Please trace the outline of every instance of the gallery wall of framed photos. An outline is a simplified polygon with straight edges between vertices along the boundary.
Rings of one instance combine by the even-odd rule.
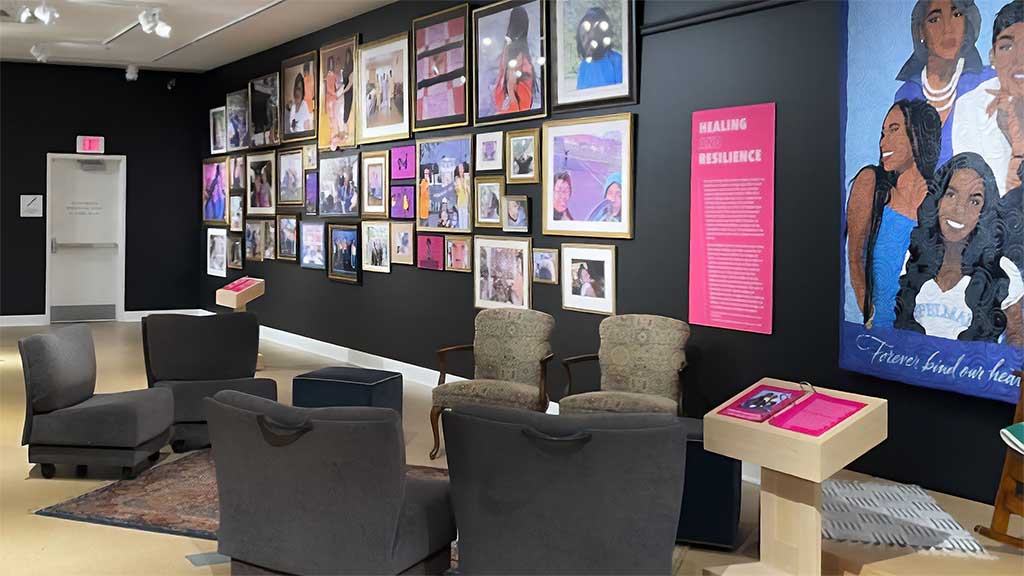
[[[436,348],[471,341],[477,310],[508,299],[555,316],[554,350],[558,358],[598,351],[598,325],[607,314],[652,313],[687,320],[690,196],[690,119],[694,110],[764,102],[777,103],[775,331],[769,336],[695,326],[688,350],[686,413],[699,415],[764,375],[806,381],[890,399],[890,440],[856,462],[856,469],[979,500],[990,500],[1003,452],[991,439],[1012,408],[996,402],[909,387],[837,369],[836,295],[840,266],[834,247],[839,237],[838,194],[825,193],[841,185],[835,144],[839,137],[839,86],[834,74],[843,46],[838,30],[842,12],[839,3],[802,3],[744,9],[727,18],[708,19],[694,2],[639,2],[631,12],[614,0],[546,5],[542,21],[531,2],[518,0],[506,5],[475,3],[459,11],[460,2],[401,1],[206,73],[196,116],[207,126],[210,110],[230,104],[225,98],[317,50],[316,113],[319,123],[310,139],[250,148],[226,155],[244,155],[249,162],[305,145],[318,144],[316,171],[302,167],[303,201],[297,202],[292,177],[286,204],[280,202],[281,171],[261,176],[261,197],[250,235],[229,231],[227,279],[203,274],[199,283],[202,306],[215,311],[214,290],[243,273],[267,280],[267,294],[249,307],[269,326],[421,366],[434,367]],[[612,86],[608,71],[580,65],[602,59],[578,48],[605,41],[582,31],[594,8],[612,31],[608,45],[627,74]],[[476,280],[485,259],[529,278],[512,297]],[[293,79],[281,87],[276,116],[304,118],[305,84]],[[296,261],[274,258],[266,236],[281,244],[280,216],[291,216],[284,228]],[[431,76],[417,64],[449,51],[453,56]],[[945,473],[952,461],[980,472],[954,481]],[[565,382],[561,369],[549,372],[552,399],[560,398]],[[804,42],[780,41],[808,33],[822,36],[814,51]],[[492,45],[506,36],[527,60]],[[582,388],[597,388],[598,373],[581,373]],[[231,265],[236,244],[245,249],[243,270]],[[591,161],[589,156],[618,158],[615,170]],[[348,83],[361,87],[363,97],[345,98]],[[937,420],[951,424],[949,431],[921,427]],[[453,373],[471,375],[469,363],[455,364]],[[202,133],[203,158],[209,157],[209,133]],[[354,45],[372,47],[372,52],[345,52]],[[322,247],[304,255],[303,241]],[[604,289],[615,294],[595,305]],[[206,255],[192,267],[204,270]]]

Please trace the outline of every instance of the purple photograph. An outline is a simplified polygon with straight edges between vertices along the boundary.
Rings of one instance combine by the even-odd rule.
[[[314,171],[305,172],[305,215],[317,215],[318,211],[318,197],[319,193],[318,180],[318,173]]]
[[[390,171],[392,180],[411,179],[416,177],[415,168],[415,145],[409,145],[407,146],[396,147],[391,149]]]
[[[594,222],[621,222],[621,196],[622,142],[617,132],[610,132],[603,135],[578,134],[562,137],[556,136],[553,141],[552,159],[555,173],[553,207],[555,220],[580,220]]]
[[[390,213],[390,217],[396,219],[413,219],[415,216],[415,207],[414,196],[415,187],[410,185],[391,186]]]

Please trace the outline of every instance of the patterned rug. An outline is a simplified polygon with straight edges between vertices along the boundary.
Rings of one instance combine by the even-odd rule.
[[[219,520],[219,507],[214,463],[208,449],[189,454],[177,460],[152,467],[133,480],[121,480],[70,500],[39,510],[35,514],[66,519],[206,539],[215,541]],[[447,471],[443,469],[410,465],[409,469],[416,475],[425,478],[447,478]]]

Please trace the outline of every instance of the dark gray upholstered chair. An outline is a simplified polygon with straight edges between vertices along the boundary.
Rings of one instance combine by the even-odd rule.
[[[686,429],[679,418],[666,414],[598,414],[559,416],[493,407],[465,406],[443,413],[454,512],[459,531],[459,566],[464,574],[669,574],[683,491],[686,441]]]
[[[430,458],[436,458],[440,445],[438,422],[441,412],[446,408],[478,404],[545,411],[548,405],[546,386],[547,363],[552,359],[550,336],[555,324],[553,317],[540,311],[503,308],[482,310],[476,315],[474,344],[454,346],[438,350],[439,381],[432,393],[432,407],[430,417],[434,442]],[[454,351],[472,351],[474,359],[474,379],[446,383],[446,354]]]
[[[599,329],[601,341],[599,353],[576,356],[562,361],[568,380],[566,394],[559,402],[560,413],[614,412],[656,412],[682,415],[682,394],[681,375],[686,360],[684,348],[690,334],[690,327],[685,322],[675,319],[651,315],[634,314],[608,317],[601,322]],[[575,394],[572,390],[572,366],[580,362],[599,360],[601,372],[600,390]]]
[[[277,396],[277,384],[272,378],[254,378],[259,347],[259,325],[255,313],[242,312],[204,316],[153,314],[142,319],[142,333],[147,376],[150,387],[167,389],[173,392],[175,430],[170,444],[176,453],[209,446],[203,399],[222,390],[236,390],[274,400]]]
[[[88,465],[121,467],[123,478],[132,478],[146,460],[155,461],[170,437],[173,412],[173,399],[170,391],[159,389],[143,389],[111,394],[95,394],[96,360],[91,330],[87,325],[73,325],[56,329],[51,333],[30,336],[19,340],[26,390],[26,409],[22,445],[28,444],[28,462],[41,464],[42,475],[48,479],[55,475],[55,464],[75,464],[78,475],[85,475]]]
[[[392,409],[371,407],[296,408],[238,392],[225,391],[205,400],[220,498],[220,524],[217,536],[219,552],[232,558],[232,573],[350,574],[441,573],[450,566],[450,545],[456,534],[450,505],[448,480],[431,480],[407,476],[401,417]]]

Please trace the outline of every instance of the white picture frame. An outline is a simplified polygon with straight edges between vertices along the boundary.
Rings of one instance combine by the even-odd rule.
[[[614,315],[616,311],[616,249],[615,245],[581,244],[564,244],[560,247],[562,304],[563,309],[605,315]]]
[[[206,262],[208,275],[218,277],[227,277],[227,230],[224,228],[212,228],[207,228]]]
[[[484,236],[473,236],[473,259],[474,303],[477,308],[505,308],[530,309],[532,304],[532,242],[530,238],[519,238]],[[494,268],[491,263],[499,259],[499,264]],[[495,280],[503,280],[500,284]],[[494,290],[500,289],[500,293]]]
[[[503,130],[494,132],[480,133],[476,134],[476,155],[475,153],[476,164],[475,168],[477,172],[501,171],[504,167],[504,141],[505,139]]]

